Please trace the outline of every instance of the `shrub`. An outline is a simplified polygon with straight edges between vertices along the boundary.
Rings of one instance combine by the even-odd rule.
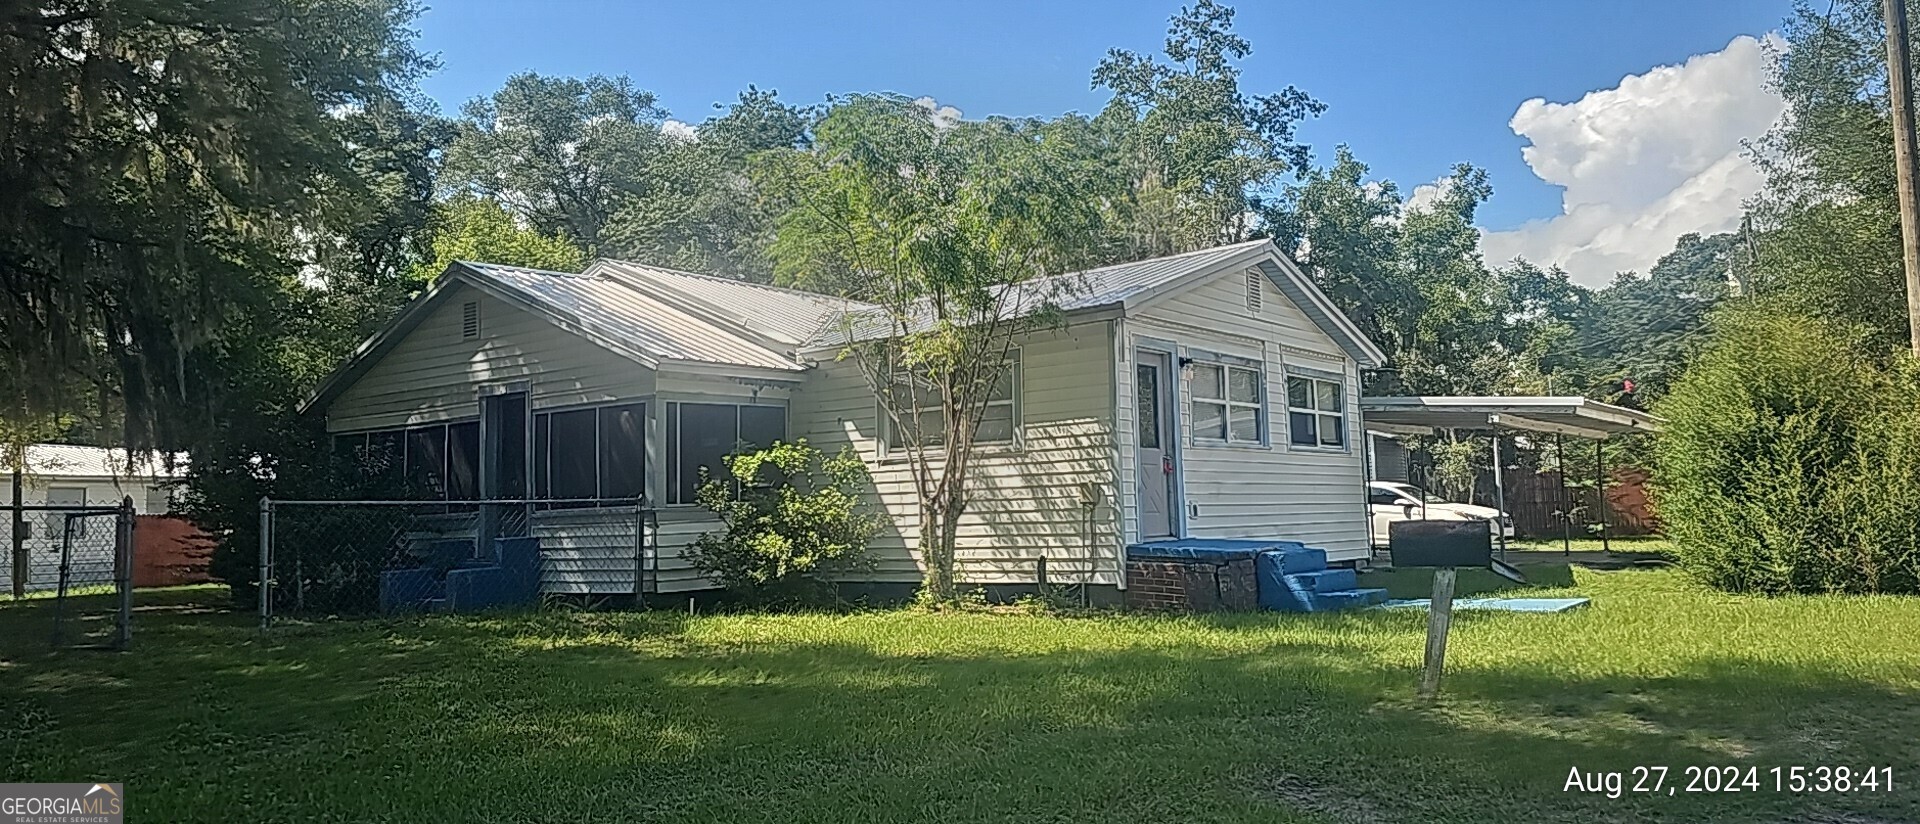
[[[1656,441],[1656,502],[1683,565],[1716,587],[1742,592],[1920,592],[1920,374],[1910,362],[1886,370],[1864,355],[1859,334],[1826,323],[1751,307],[1719,318],[1711,343],[1659,407],[1667,429]]]
[[[878,519],[865,511],[861,497],[869,482],[864,464],[850,449],[828,457],[802,440],[727,457],[728,479],[704,478],[696,497],[701,505],[721,516],[723,530],[702,535],[687,552],[690,563],[737,596],[758,605],[789,606],[817,603],[831,596],[830,575],[865,563],[867,544],[879,527]]]

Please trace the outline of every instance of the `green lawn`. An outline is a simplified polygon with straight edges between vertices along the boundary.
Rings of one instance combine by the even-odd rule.
[[[1325,616],[1081,617],[893,612],[797,617],[576,613],[332,623],[257,632],[248,616],[201,609],[219,600],[213,589],[142,593],[133,653],[44,652],[44,601],[0,605],[0,779],[22,781],[124,780],[135,821],[1051,821],[1588,822],[1592,821],[1909,822],[1920,802],[1920,599],[1845,597],[1765,600],[1709,594],[1669,570],[1575,571],[1571,589],[1596,599],[1587,610],[1563,615],[1460,614],[1456,622],[1445,701],[1429,708],[1412,700],[1425,615],[1401,611]],[[1705,765],[1894,767],[1892,794],[1745,793],[1607,798],[1561,791],[1569,769],[1622,772],[1637,766]]]

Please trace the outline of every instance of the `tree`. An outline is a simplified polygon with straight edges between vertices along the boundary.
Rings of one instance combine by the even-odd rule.
[[[304,240],[340,233],[354,220],[341,203],[378,198],[379,181],[357,161],[356,144],[375,120],[405,106],[411,83],[430,64],[414,50],[405,26],[416,10],[407,0],[314,0],[291,7],[257,0],[73,0],[26,4],[0,18],[0,60],[8,69],[0,105],[0,216],[9,228],[0,239],[0,278],[10,298],[0,306],[0,387],[8,417],[42,418],[83,409],[106,410],[129,446],[177,446],[208,425],[227,383],[222,357],[248,341],[235,338],[237,322],[258,316],[299,284],[299,267],[319,261]]]
[[[1284,199],[1272,204],[1267,214],[1268,228],[1281,248],[1291,251],[1320,287],[1372,342],[1391,354],[1412,344],[1415,324],[1421,310],[1421,293],[1409,269],[1400,261],[1403,201],[1392,181],[1367,181],[1368,167],[1356,159],[1347,146],[1340,145],[1333,165],[1308,171],[1300,183],[1287,187]]]
[[[462,195],[434,205],[436,216],[431,247],[432,257],[414,272],[414,282],[424,283],[436,277],[455,261],[466,260],[576,273],[585,267],[585,254],[567,241],[517,224],[516,218],[495,201]]]
[[[1252,52],[1250,43],[1232,31],[1233,9],[1210,0],[1200,0],[1172,18],[1165,44],[1167,62],[1121,49],[1112,49],[1093,72],[1093,87],[1109,89],[1114,95],[1097,119],[1113,136],[1115,160],[1127,173],[1129,214],[1127,259],[1137,259],[1204,248],[1250,237],[1263,191],[1287,172],[1305,172],[1310,162],[1309,150],[1295,135],[1299,122],[1324,112],[1324,105],[1291,85],[1274,94],[1248,96],[1241,91],[1239,62]]]
[[[1786,114],[1760,144],[1757,156],[1767,180],[1749,215],[1754,230],[1747,239],[1754,252],[1748,292],[1773,299],[1784,310],[1845,325],[1863,325],[1869,332],[1864,344],[1881,353],[1905,347],[1908,331],[1885,57],[1885,39],[1881,0],[1839,0],[1830,4],[1798,3],[1782,31],[1788,46],[1777,54],[1771,81],[1786,103]]]
[[[1884,369],[1861,343],[1870,330],[1800,316],[1764,302],[1717,314],[1711,342],[1656,409],[1667,419],[1666,431],[1656,440],[1658,504],[1683,564],[1713,585],[1732,590],[1777,594],[1795,592],[1918,592],[1920,582],[1920,472],[1920,373],[1902,352],[1898,369]]]
[[[858,366],[902,444],[917,496],[926,593],[938,602],[955,598],[954,565],[957,526],[968,506],[974,439],[1017,335],[1055,318],[1047,310],[1074,285],[1045,275],[1078,269],[1098,232],[1099,213],[1042,125],[1028,121],[948,122],[902,96],[861,94],[836,103],[818,126],[812,151],[792,151],[770,159],[761,174],[793,206],[779,216],[772,256],[780,280],[876,304],[877,311],[852,317],[843,327],[846,358]],[[925,421],[912,410],[940,408],[938,421]]]
[[[494,199],[542,234],[559,235],[594,256],[601,253],[603,230],[628,198],[647,194],[654,187],[655,166],[673,143],[660,129],[667,113],[656,105],[654,94],[636,88],[628,77],[555,78],[526,72],[511,77],[500,91],[465,104],[457,134],[447,152],[444,186],[450,193],[467,193]]]
[[[773,265],[767,255],[777,208],[755,184],[750,170],[755,157],[768,151],[807,148],[817,111],[782,103],[775,92],[751,87],[725,112],[700,124],[690,137],[671,140],[651,168],[651,180],[641,193],[625,198],[604,232],[606,253],[650,263],[760,282],[771,282]]]

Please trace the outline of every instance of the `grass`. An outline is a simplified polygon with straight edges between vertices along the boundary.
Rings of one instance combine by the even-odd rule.
[[[1887,597],[1745,598],[1706,592],[1670,570],[1573,571],[1570,588],[1596,601],[1565,615],[1458,614],[1443,701],[1431,706],[1413,700],[1425,616],[1404,611],[1312,616],[1084,617],[896,612],[794,616],[558,612],[291,625],[262,636],[247,616],[217,610],[218,589],[141,592],[132,653],[45,652],[46,602],[0,603],[0,775],[15,781],[125,780],[134,817],[148,821],[640,820],[669,822],[996,821],[1360,822],[1823,821],[1856,824],[1912,820],[1920,773],[1920,599]],[[1562,791],[1570,768],[1594,772],[1709,764],[1894,766],[1895,791],[1874,794],[1742,793],[1607,797]]]

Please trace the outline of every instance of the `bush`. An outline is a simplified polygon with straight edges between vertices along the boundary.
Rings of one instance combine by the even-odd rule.
[[[879,526],[879,520],[866,512],[860,496],[869,483],[864,463],[849,449],[829,458],[803,440],[726,458],[730,479],[704,479],[696,497],[701,505],[721,516],[723,531],[702,535],[688,551],[689,562],[741,599],[763,606],[794,606],[819,603],[832,597],[830,575],[864,565],[867,545]]]
[[[1711,343],[1658,408],[1667,425],[1656,444],[1656,504],[1684,565],[1715,587],[1744,592],[1920,592],[1920,402],[1920,371],[1909,361],[1885,369],[1864,355],[1861,335],[1826,323],[1751,307],[1719,318]]]

